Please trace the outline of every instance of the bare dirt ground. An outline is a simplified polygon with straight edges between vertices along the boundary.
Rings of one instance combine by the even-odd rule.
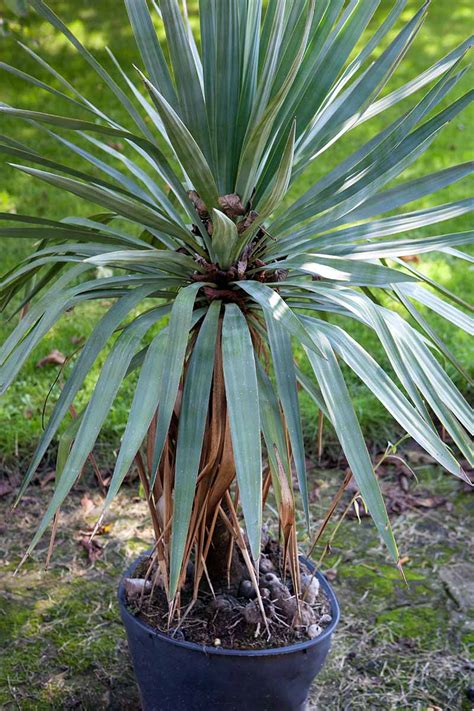
[[[388,559],[369,520],[363,516],[359,522],[353,508],[334,535],[337,518],[332,521],[323,543],[331,545],[321,566],[331,580],[341,603],[342,617],[327,664],[313,688],[309,709],[323,711],[370,709],[437,711],[469,710],[474,706],[472,647],[474,641],[472,528],[473,496],[466,486],[423,461],[413,462],[419,483],[403,470],[387,467],[381,475],[402,557],[407,585]],[[17,575],[13,574],[51,494],[51,481],[33,486],[17,509],[11,513],[12,494],[8,479],[0,480],[0,709],[81,709],[129,711],[140,707],[116,602],[116,588],[122,569],[150,544],[151,536],[144,505],[132,485],[124,490],[114,505],[95,547],[88,546],[88,535],[103,499],[96,489],[80,483],[61,514],[56,548],[49,570],[43,570],[48,543],[46,539]],[[344,478],[342,471],[312,471],[312,512],[316,527],[333,493]],[[338,511],[345,509],[352,494],[349,490]],[[314,558],[318,560],[324,548],[318,547]]]

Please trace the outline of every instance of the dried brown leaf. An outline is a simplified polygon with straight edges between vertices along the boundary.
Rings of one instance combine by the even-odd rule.
[[[84,516],[85,516],[95,507],[94,503],[90,497],[86,492],[81,499],[81,508],[83,512]]]
[[[245,215],[246,211],[244,207],[238,194],[232,193],[234,194],[229,194],[219,197],[218,201],[221,208],[224,213],[229,217],[236,217]]]
[[[40,480],[40,488],[43,489],[47,486],[48,483],[55,479],[56,475],[56,471],[52,470],[48,472],[47,472],[44,477]]]
[[[47,365],[55,365],[62,366],[66,361],[66,357],[63,353],[56,349],[53,349],[48,355],[41,359],[37,362],[36,367],[41,368]]]
[[[0,497],[6,496],[7,495],[12,492],[14,487],[13,486],[10,482],[10,481],[6,479],[1,481],[0,482]]]
[[[97,559],[101,557],[103,550],[102,546],[94,539],[86,537],[80,539],[80,544],[86,551],[89,562],[94,563]]]

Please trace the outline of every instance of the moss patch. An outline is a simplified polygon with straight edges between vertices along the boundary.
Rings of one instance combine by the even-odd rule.
[[[413,641],[418,646],[429,649],[435,649],[439,647],[440,639],[444,636],[442,631],[446,628],[447,617],[446,612],[437,608],[416,606],[418,607],[404,607],[386,612],[378,616],[376,621],[379,628],[385,626],[389,635],[396,641],[405,640]],[[382,635],[386,634],[385,630],[379,630]]]
[[[90,564],[80,543],[82,529],[87,528],[87,517],[79,504],[84,492],[76,492],[62,514],[58,543],[49,571],[43,571],[45,549],[37,553],[14,577],[13,573],[37,523],[39,511],[44,508],[50,493],[39,490],[13,514],[7,535],[2,535],[0,555],[2,566],[0,589],[0,709],[30,709],[115,708],[121,710],[138,708],[138,697],[127,652],[125,637],[116,602],[116,589],[120,575],[130,559],[127,555],[126,539],[139,540],[138,530],[143,536],[142,551],[150,539],[143,504],[126,495],[118,502],[110,516],[115,536],[101,537],[104,548],[103,559]],[[9,502],[0,501],[2,515],[7,511]]]

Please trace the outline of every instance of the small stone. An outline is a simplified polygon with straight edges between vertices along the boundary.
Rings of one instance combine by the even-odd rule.
[[[463,611],[467,612],[474,609],[474,564],[470,563],[457,563],[440,569],[439,576],[456,602]]]
[[[295,596],[292,596],[287,586],[283,584],[275,574],[271,573],[267,573],[263,578],[265,585],[270,590],[271,600],[275,603],[277,608],[281,611],[286,619],[291,622],[297,612],[297,601]]]
[[[319,593],[320,584],[318,579],[313,575],[301,574],[301,580],[302,596],[305,601],[311,605],[315,604],[317,598]]]
[[[224,612],[232,610],[234,606],[230,600],[222,596],[218,596],[212,599],[208,606],[208,609],[211,613]]]
[[[297,614],[298,606],[296,597],[291,597],[291,596],[285,599],[278,599],[276,603],[277,607],[281,610],[288,622],[292,623],[295,616]]]
[[[332,620],[332,616],[328,614],[323,614],[320,619],[320,624],[327,624],[331,622]]]
[[[323,629],[317,624],[313,624],[308,627],[307,632],[309,638],[312,639],[316,638],[316,637],[320,636],[323,631]]]
[[[273,571],[274,571],[274,566],[271,560],[265,556],[262,556],[260,560],[260,564],[259,569],[261,574],[264,575]]]
[[[273,573],[266,573],[264,576],[264,582],[269,585],[272,585],[281,584],[277,576]]]
[[[247,599],[252,599],[256,597],[256,591],[251,581],[246,579],[241,581],[239,588],[239,595]]]
[[[220,647],[221,645],[221,640],[218,638],[216,638],[213,643],[215,647]]]
[[[315,613],[313,609],[309,604],[304,601],[300,601],[298,608],[297,608],[294,616],[293,623],[297,626],[304,627],[308,627],[315,624],[316,620]]]
[[[138,598],[145,592],[150,591],[152,586],[151,582],[140,578],[126,578],[124,581],[124,586],[127,597],[130,601]]]
[[[260,623],[262,619],[261,611],[256,600],[252,600],[251,602],[246,605],[243,611],[243,616],[245,620],[248,624],[256,625]]]
[[[262,601],[265,613],[267,617],[271,619],[275,617],[276,611],[275,606],[272,601],[268,598],[264,598]]]

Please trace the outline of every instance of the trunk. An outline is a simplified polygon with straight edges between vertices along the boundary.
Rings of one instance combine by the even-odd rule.
[[[239,556],[238,549],[232,536],[222,518],[218,517],[210,546],[206,564],[210,580],[214,589],[221,589],[226,586],[231,589],[237,591],[246,569]],[[227,513],[226,506],[223,510]]]
[[[198,487],[196,499],[198,506],[206,505],[208,525],[211,531],[213,519],[215,521],[206,561],[207,571],[214,589],[238,585],[242,577],[243,567],[232,535],[222,516],[216,510],[219,506],[225,514],[229,514],[228,507],[225,502],[225,496],[235,478],[235,464],[233,455],[230,428],[226,405],[220,337],[221,323],[215,357],[213,386],[210,406],[208,434],[203,450],[202,471],[204,475],[201,487]]]

